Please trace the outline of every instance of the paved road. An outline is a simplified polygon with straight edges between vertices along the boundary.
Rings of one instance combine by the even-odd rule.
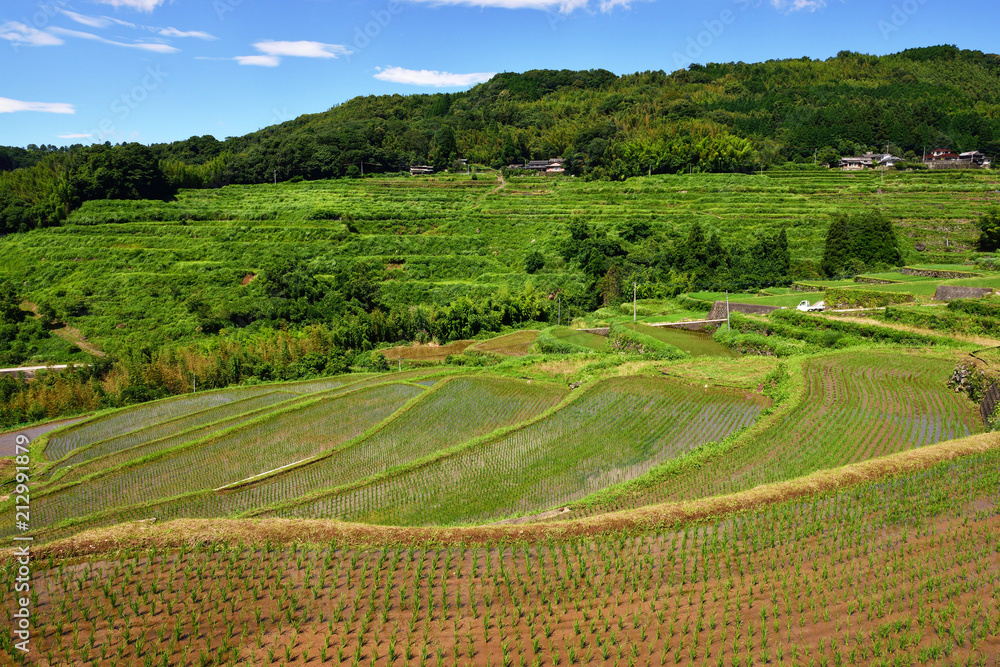
[[[16,436],[23,434],[33,440],[42,435],[62,426],[80,421],[85,418],[82,417],[73,419],[59,421],[6,433],[0,434],[0,457],[7,457],[14,456],[16,451]]]
[[[0,374],[6,374],[15,375],[21,373],[28,377],[33,377],[35,372],[36,371],[49,369],[56,370],[61,370],[66,368],[69,366],[64,364],[62,365],[43,366],[21,367],[0,369]]]

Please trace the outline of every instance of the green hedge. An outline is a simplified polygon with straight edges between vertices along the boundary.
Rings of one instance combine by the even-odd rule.
[[[992,318],[1000,318],[1000,299],[993,297],[988,298],[972,299],[960,299],[949,302],[947,307],[950,311],[954,311]]]
[[[656,339],[643,333],[635,331],[619,324],[612,324],[609,336],[609,348],[614,351],[627,353],[648,354],[653,354],[660,358],[671,359],[680,359],[690,357],[687,353],[674,346]]]
[[[769,314],[767,326],[775,332],[785,336],[805,339],[812,343],[826,347],[844,347],[862,342],[871,342],[908,345],[957,345],[961,343],[929,335],[902,331],[879,326],[818,317],[792,310],[779,310]],[[833,334],[848,338],[846,340],[833,340]]]
[[[994,335],[1000,328],[1000,312],[993,316],[975,314],[959,309],[953,310],[950,303],[948,308],[935,308],[930,310],[911,308],[886,308],[883,312],[876,315],[877,319],[916,326],[923,328],[950,333],[960,333],[976,335]]]
[[[819,349],[800,340],[789,339],[773,334],[769,335],[751,331],[740,331],[737,327],[728,332],[725,327],[720,327],[713,336],[715,341],[738,353],[749,355],[787,357],[796,354],[815,352]]]
[[[541,353],[546,354],[567,354],[590,353],[595,351],[583,346],[577,345],[555,337],[550,332],[557,327],[548,327],[540,332],[534,344],[536,350]]]
[[[879,308],[894,304],[907,303],[915,301],[913,294],[886,292],[848,288],[828,288],[825,294],[825,303],[828,308]]]
[[[676,301],[685,309],[698,312],[710,312],[714,304],[711,302],[692,298],[685,294],[683,294],[676,297]]]

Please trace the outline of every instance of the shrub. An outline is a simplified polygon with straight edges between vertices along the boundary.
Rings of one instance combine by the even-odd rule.
[[[611,328],[609,336],[609,348],[615,351],[642,354],[653,354],[666,359],[679,359],[689,357],[686,353],[672,345],[665,343],[640,332],[635,331],[616,323]]]
[[[554,327],[549,327],[540,332],[535,342],[535,348],[538,352],[546,354],[566,354],[587,353],[594,352],[591,349],[562,340],[553,336],[551,332]]]
[[[845,308],[879,308],[894,304],[907,303],[915,301],[915,297],[911,294],[903,293],[884,292],[872,290],[865,290],[850,288],[831,288],[826,290],[825,297],[826,307]]]

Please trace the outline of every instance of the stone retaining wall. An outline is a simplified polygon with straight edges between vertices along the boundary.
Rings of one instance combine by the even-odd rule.
[[[976,277],[980,275],[976,273],[941,270],[927,270],[905,267],[900,270],[900,274],[907,275],[948,279],[954,279]]]
[[[949,301],[957,299],[978,299],[994,293],[993,288],[981,288],[946,285],[941,285],[937,287],[934,299],[938,301]]]
[[[853,280],[857,283],[883,285],[898,284],[903,281],[888,280],[864,277],[862,276],[856,276]]]

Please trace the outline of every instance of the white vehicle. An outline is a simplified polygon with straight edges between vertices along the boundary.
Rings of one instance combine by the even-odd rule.
[[[809,300],[803,300],[797,305],[797,310],[805,312],[821,311],[824,310],[824,301],[820,301],[814,304],[810,304]]]

